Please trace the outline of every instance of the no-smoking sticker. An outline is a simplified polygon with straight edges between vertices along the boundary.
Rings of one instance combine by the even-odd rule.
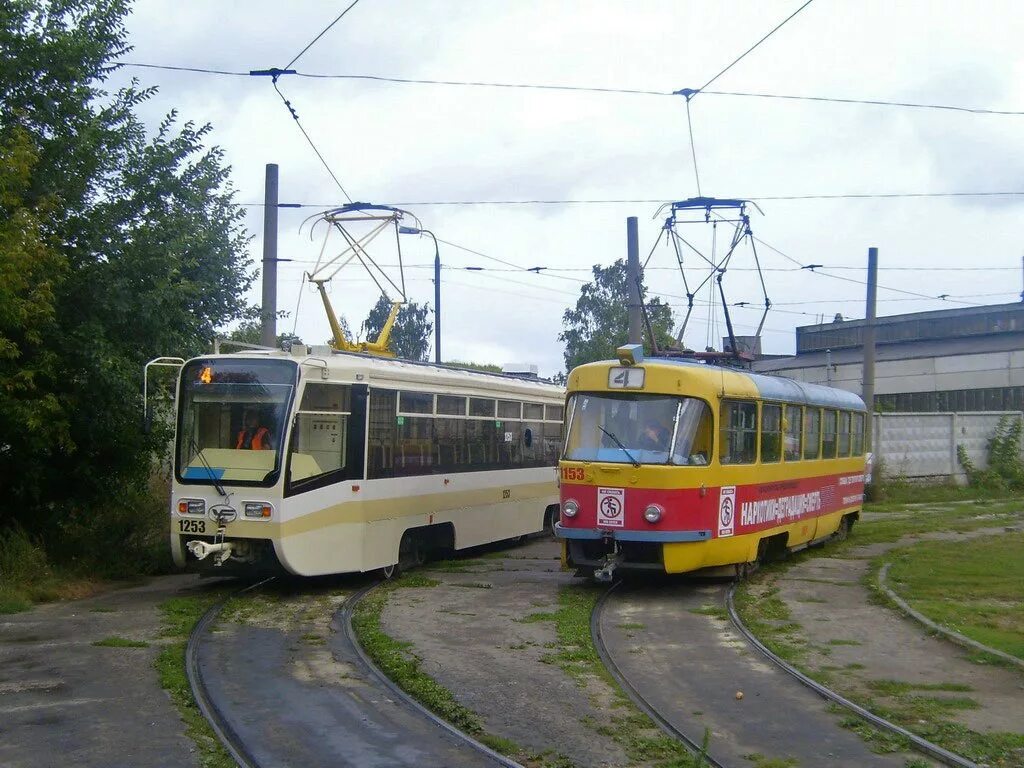
[[[727,537],[732,536],[734,532],[734,528],[736,497],[736,490],[735,486],[729,486],[720,488],[720,494],[717,527],[717,537]]]
[[[597,511],[597,525],[607,527],[624,527],[624,488],[598,488]]]

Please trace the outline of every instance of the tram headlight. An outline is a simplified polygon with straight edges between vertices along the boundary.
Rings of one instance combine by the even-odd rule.
[[[569,500],[562,505],[562,512],[565,517],[569,518],[573,518],[578,514],[579,506],[577,502],[573,500]]]
[[[272,515],[273,508],[269,503],[263,502],[257,502],[245,501],[243,507],[245,518],[258,518],[269,519]]]
[[[663,515],[663,511],[661,507],[652,503],[651,505],[647,506],[643,513],[645,520],[649,523],[654,524],[660,521]]]

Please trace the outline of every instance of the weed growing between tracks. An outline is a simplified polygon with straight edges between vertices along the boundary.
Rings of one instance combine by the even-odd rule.
[[[360,644],[385,675],[426,708],[495,751],[512,757],[534,768],[573,768],[572,764],[560,755],[552,753],[531,755],[511,740],[488,733],[477,715],[459,703],[451,692],[421,669],[421,660],[411,649],[411,643],[398,641],[386,634],[381,627],[381,616],[391,593],[402,588],[432,588],[442,583],[416,572],[381,585],[357,605],[353,613],[352,625]]]
[[[612,707],[619,712],[602,724],[587,722],[596,732],[610,738],[623,747],[632,764],[653,765],[659,768],[698,768],[706,764],[702,756],[690,753],[679,741],[664,734],[648,716],[639,710],[621,689],[602,662],[593,642],[590,630],[590,619],[597,601],[605,589],[592,584],[564,586],[559,590],[559,608],[553,613],[538,613],[527,616],[524,621],[554,621],[558,641],[556,648],[541,660],[556,665],[585,689],[588,679],[599,678],[614,692]],[[703,754],[707,752],[707,737],[706,733]]]
[[[889,680],[865,680],[850,673],[864,668],[861,664],[816,667],[808,661],[812,651],[827,656],[830,649],[811,647],[802,635],[802,626],[792,621],[787,607],[779,597],[778,576],[809,557],[841,557],[857,546],[898,541],[904,536],[933,532],[962,532],[1017,523],[1022,513],[1020,500],[989,502],[979,501],[932,508],[904,505],[876,505],[868,510],[888,514],[858,523],[853,536],[820,549],[803,552],[784,562],[769,564],[736,590],[735,605],[742,620],[769,649],[812,678],[840,692],[855,703],[908,730],[951,751],[991,766],[1024,766],[1024,733],[978,733],[952,719],[958,711],[976,708],[979,704],[967,696],[926,695],[930,692],[963,692],[963,686],[939,682],[921,685]],[[994,564],[992,553],[969,557],[973,564],[956,562],[969,550],[960,542],[928,542],[913,546],[934,548],[938,554],[933,565],[940,570],[963,568],[963,574],[948,573],[951,584],[959,583],[963,593],[949,602],[959,612],[971,613],[972,584],[977,588],[981,563]],[[858,733],[876,753],[894,752],[910,749],[907,740],[878,730],[834,704],[829,710],[843,716],[840,724]],[[878,557],[863,583],[874,591],[875,574],[883,558],[899,558],[899,553]],[[922,590],[930,589],[931,570],[924,569]],[[847,645],[850,641],[833,640],[830,645]],[[1011,578],[1006,581],[1019,589],[1018,583]],[[970,551],[979,545],[972,541]],[[890,570],[890,585],[895,580]],[[1014,551],[1021,552],[1019,542]]]
[[[227,594],[226,589],[215,589],[199,595],[170,598],[159,606],[163,616],[162,636],[174,640],[158,656],[155,663],[161,685],[170,695],[186,725],[186,734],[197,746],[202,768],[235,768],[236,764],[224,748],[202,715],[193,697],[186,673],[185,651],[188,639],[193,627],[207,609]]]

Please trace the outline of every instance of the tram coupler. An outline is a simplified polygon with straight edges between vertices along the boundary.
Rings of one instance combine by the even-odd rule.
[[[614,572],[619,563],[620,555],[617,553],[607,556],[602,567],[594,572],[594,580],[600,583],[610,583],[614,577]]]
[[[231,557],[232,551],[232,542],[221,542],[212,544],[199,540],[192,540],[187,543],[188,550],[199,560],[203,560],[209,555],[214,554],[214,566],[220,566]]]

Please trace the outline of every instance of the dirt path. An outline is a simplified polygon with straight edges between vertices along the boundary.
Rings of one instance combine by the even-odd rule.
[[[943,639],[928,635],[920,625],[873,598],[873,591],[865,583],[872,559],[890,550],[926,540],[967,539],[1002,533],[1004,528],[979,529],[968,533],[938,533],[906,537],[897,542],[856,547],[837,557],[809,558],[790,567],[779,577],[762,582],[753,589],[763,595],[778,587],[777,597],[786,605],[791,620],[800,626],[799,636],[806,641],[805,665],[830,677],[832,687],[872,697],[888,706],[897,704],[896,697],[914,694],[936,700],[944,709],[944,716],[979,733],[1005,732],[1024,733],[1024,677],[1015,670],[976,663],[969,652]]]
[[[411,643],[413,652],[423,660],[422,669],[454,693],[459,702],[479,715],[489,733],[510,739],[528,752],[555,760],[558,752],[576,765],[596,768],[632,765],[623,748],[598,730],[615,716],[611,688],[601,679],[587,679],[584,688],[549,659],[557,644],[554,623],[550,620],[536,620],[536,614],[552,614],[558,607],[558,588],[573,581],[569,574],[559,571],[559,546],[548,538],[477,560],[471,568],[442,571],[426,569],[423,573],[442,582],[434,588],[399,590],[392,595],[382,617],[382,628],[393,638]]]
[[[11,768],[29,768],[68,765],[102,768],[121,766],[137,768],[199,765],[192,742],[184,735],[184,726],[166,692],[159,685],[153,662],[161,649],[159,603],[196,585],[196,576],[170,576],[154,579],[144,586],[112,592],[82,600],[45,605],[25,613],[0,617],[0,765]],[[113,636],[148,643],[148,647],[101,647],[93,644]]]

